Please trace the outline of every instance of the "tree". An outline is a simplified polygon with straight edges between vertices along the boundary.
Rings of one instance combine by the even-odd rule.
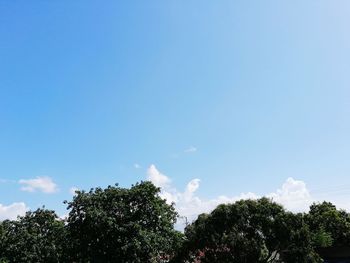
[[[173,262],[209,262],[213,263],[218,262],[222,263],[227,262],[237,263],[250,262],[281,262],[282,258],[284,262],[319,262],[319,258],[311,246],[311,239],[309,231],[302,214],[295,215],[285,211],[283,207],[266,198],[256,200],[242,200],[232,204],[220,205],[210,214],[202,214],[190,225],[185,230],[186,240],[181,251]]]
[[[342,210],[337,210],[336,206],[329,202],[322,202],[324,203],[315,204],[311,205],[310,210],[307,216],[307,222],[311,231],[313,235],[314,246],[318,247],[337,246],[349,246],[350,242],[350,214]]]
[[[118,185],[104,189],[98,188],[92,189],[88,192],[77,192],[72,202],[68,202],[69,215],[68,220],[68,228],[69,234],[72,244],[72,260],[79,262],[119,262],[123,263],[132,262],[162,262],[174,253],[174,248],[179,247],[182,237],[180,233],[174,230],[173,226],[176,221],[177,215],[173,206],[166,203],[159,195],[160,189],[156,187],[150,182],[141,182],[128,189],[118,187]]]
[[[59,219],[53,211],[42,208],[32,212],[27,212],[25,216],[21,217],[14,221],[7,220],[1,223],[0,240],[0,258],[1,258],[0,262],[13,262],[20,263],[24,262],[33,263],[38,263],[42,262],[48,263],[65,262],[66,240],[66,233],[63,221]]]
[[[280,251],[283,262],[290,263],[300,262],[300,263],[323,262],[319,256],[314,249],[312,237],[309,227],[305,221],[306,215],[301,213],[295,214],[287,212],[285,218],[280,222],[284,225],[282,228],[286,229],[285,235],[279,235],[278,238],[284,241],[283,247]]]

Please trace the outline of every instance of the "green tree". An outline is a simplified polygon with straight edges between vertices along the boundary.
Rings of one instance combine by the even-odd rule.
[[[283,262],[290,263],[301,262],[299,263],[323,262],[317,253],[315,252],[312,240],[312,234],[308,226],[305,221],[306,215],[301,213],[295,214],[287,212],[285,218],[281,220],[282,228],[285,229],[284,235],[278,235],[278,238],[282,240],[283,246],[281,246],[280,252]]]
[[[318,247],[337,246],[350,246],[350,215],[346,211],[337,209],[336,206],[329,202],[320,203],[311,205],[310,210],[307,216],[307,222],[311,231],[313,235],[314,246]]]
[[[177,215],[173,206],[166,203],[159,195],[160,189],[156,187],[150,182],[142,182],[133,186],[129,189],[121,188],[117,186],[110,186],[105,189],[98,188],[92,189],[88,192],[78,192],[72,201],[68,203],[69,214],[68,221],[68,230],[72,245],[71,255],[73,260],[77,262],[117,262],[124,263],[131,262],[135,263],[140,262],[163,262],[174,253],[174,248],[179,247],[183,236],[173,228]]]
[[[21,217],[13,221],[7,220],[1,223],[0,232],[0,256],[2,262],[31,263],[38,263],[43,262],[47,263],[66,262],[65,257],[66,246],[67,242],[66,237],[66,233],[63,221],[58,218],[54,211],[48,210],[43,208],[32,212],[27,212],[25,216]]]
[[[186,240],[181,251],[173,262],[195,262],[200,259],[200,262],[223,263],[228,262],[233,263],[256,262],[279,262],[283,259],[284,262],[319,262],[319,258],[311,246],[311,239],[308,227],[304,222],[304,216],[301,214],[296,215],[285,211],[283,207],[266,198],[256,200],[242,200],[232,204],[220,205],[209,215],[205,214],[200,215],[194,222],[185,229]]]

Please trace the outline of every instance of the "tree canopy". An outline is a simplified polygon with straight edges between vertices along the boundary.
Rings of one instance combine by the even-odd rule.
[[[71,255],[74,255],[73,261],[84,262],[155,262],[173,253],[173,248],[176,247],[181,237],[180,233],[174,230],[174,223],[176,222],[177,214],[173,206],[167,204],[164,200],[159,197],[159,189],[149,182],[142,182],[133,186],[129,189],[121,188],[117,186],[110,186],[105,189],[98,188],[92,189],[88,192],[78,192],[72,201],[68,202],[69,216],[67,222],[69,237],[72,243],[72,248]]]
[[[311,205],[310,210],[306,217],[310,230],[313,234],[313,239],[316,246],[322,247],[326,247],[331,245],[338,246],[345,246],[350,244],[350,215],[346,211],[337,209],[336,206],[331,203],[327,202],[316,204]]]
[[[266,263],[278,262],[293,263],[313,263],[322,262],[316,249],[333,246],[350,246],[350,215],[346,211],[337,209],[333,204],[326,202],[313,204],[308,213],[294,213],[287,211],[280,205],[267,198],[255,200],[241,200],[234,203],[218,205],[210,214],[202,214],[184,229],[184,234],[174,228],[177,217],[174,204],[169,205],[160,196],[160,189],[149,182],[140,182],[129,188],[122,188],[117,185],[104,188],[94,188],[89,191],[78,191],[71,201],[65,201],[69,214],[65,220],[58,217],[54,211],[43,208],[28,212],[16,220],[6,220],[0,223],[0,262],[32,263],[37,262],[59,263],[74,262],[118,262],[123,263],[136,262],[163,263],[167,262],[180,263],[229,263],[245,263],[249,262]]]
[[[67,239],[67,233],[62,220],[58,218],[54,211],[48,210],[42,208],[36,210],[33,212],[27,212],[25,216],[19,218],[13,221],[7,220],[2,223],[0,229],[0,258],[2,258],[4,262],[30,262],[47,263],[65,262]]]
[[[318,256],[314,253],[311,242],[311,238],[308,227],[304,221],[304,216],[301,214],[294,214],[285,211],[283,207],[265,198],[257,200],[242,200],[232,204],[226,204],[220,205],[212,212],[209,215],[205,214],[200,215],[194,222],[185,229],[186,240],[183,251],[178,255],[176,261],[181,262],[187,261],[212,262],[230,262],[234,263],[247,262],[278,262],[283,259],[284,262],[319,262]]]

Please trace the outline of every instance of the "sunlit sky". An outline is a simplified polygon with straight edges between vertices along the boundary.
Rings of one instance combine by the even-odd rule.
[[[27,209],[45,205],[62,215],[66,213],[62,200],[72,199],[71,188],[86,189],[118,183],[124,187],[156,175],[167,176],[168,189],[173,195],[180,192],[184,195],[190,188],[192,204],[200,200],[217,200],[219,196],[234,197],[249,192],[259,195],[284,192],[283,184],[299,185],[308,200],[328,199],[343,204],[350,198],[350,1],[331,1],[224,1],[102,1],[80,0],[22,1],[0,1],[0,204],[0,219]]]

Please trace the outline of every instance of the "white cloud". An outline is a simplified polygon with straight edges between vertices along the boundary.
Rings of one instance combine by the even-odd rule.
[[[183,151],[186,153],[193,153],[197,151],[197,148],[193,146],[191,146]]]
[[[72,195],[76,195],[76,191],[79,191],[79,188],[75,187],[71,187],[69,190],[70,194]]]
[[[201,213],[210,213],[217,205],[225,203],[231,203],[243,199],[257,199],[263,197],[259,195],[251,192],[243,193],[231,197],[222,195],[212,199],[203,199],[197,196],[196,193],[200,185],[200,179],[194,179],[189,182],[184,190],[185,191],[179,191],[175,188],[171,186],[171,179],[158,171],[155,165],[151,165],[148,170],[148,178],[157,186],[161,187],[161,197],[165,199],[170,204],[174,202],[176,210],[177,210],[180,216],[187,218],[190,223],[193,220]],[[299,181],[292,178],[288,178],[281,188],[272,193],[265,194],[264,196],[271,198],[276,202],[281,204],[288,210],[295,212],[307,211],[309,206],[311,205],[314,200],[312,199],[309,191],[303,181]],[[177,227],[182,228],[179,224]]]
[[[37,177],[33,179],[23,179],[19,180],[19,184],[20,184],[24,185],[21,188],[22,191],[33,192],[40,191],[46,193],[53,193],[58,191],[57,185],[53,182],[52,178],[45,176],[41,177]]]
[[[185,192],[191,195],[199,188],[200,179],[194,179],[192,180],[188,183],[186,187],[186,191]]]
[[[291,211],[296,212],[307,211],[310,205],[315,200],[312,200],[310,193],[306,186],[306,184],[302,181],[295,180],[292,178],[288,178],[282,186],[280,190],[279,188],[275,193],[271,193],[266,196],[273,199],[276,202],[282,204],[286,208]]]
[[[147,172],[148,176],[148,180],[158,187],[166,188],[170,183],[172,181],[166,176],[159,172],[155,165],[152,164],[148,169]]]
[[[69,216],[68,212],[67,214],[63,214],[58,217],[62,220],[67,220]]]
[[[0,204],[0,221],[2,221],[8,219],[13,220],[17,219],[17,216],[24,216],[25,214],[29,209],[26,205],[26,204],[22,202],[17,202],[19,203],[13,203],[7,206],[2,204]]]
[[[133,163],[135,164],[133,165],[135,169],[140,169],[141,167],[142,166],[137,163]]]

